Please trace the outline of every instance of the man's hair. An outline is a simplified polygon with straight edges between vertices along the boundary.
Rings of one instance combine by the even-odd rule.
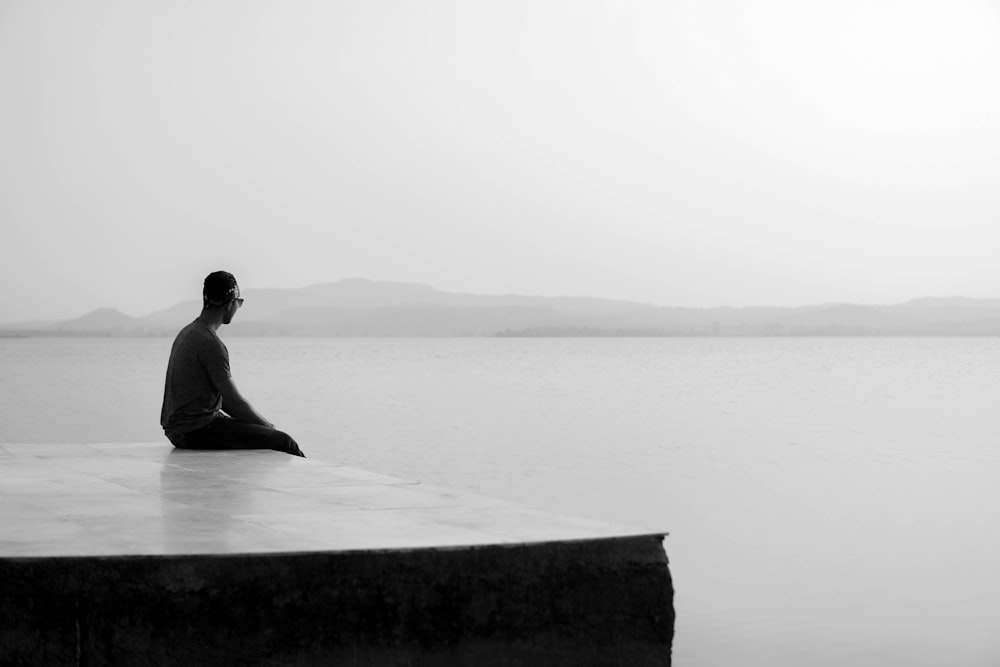
[[[231,273],[224,271],[215,271],[207,276],[204,281],[203,294],[203,306],[218,306],[225,305],[238,296],[239,292],[238,286],[235,278]]]

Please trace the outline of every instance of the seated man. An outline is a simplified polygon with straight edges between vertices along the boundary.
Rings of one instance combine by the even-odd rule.
[[[243,303],[234,275],[218,270],[205,278],[203,293],[203,308],[199,317],[182,329],[174,340],[167,368],[160,422],[169,441],[177,448],[211,450],[254,449],[270,449],[304,457],[297,444],[288,434],[278,430],[241,395],[231,377],[228,350],[216,333],[221,325],[230,323]]]

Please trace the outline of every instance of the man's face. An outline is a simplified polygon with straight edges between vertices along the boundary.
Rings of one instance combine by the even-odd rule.
[[[243,304],[243,300],[240,296],[240,291],[238,285],[235,289],[235,297],[226,305],[223,320],[223,324],[230,324],[236,313]]]

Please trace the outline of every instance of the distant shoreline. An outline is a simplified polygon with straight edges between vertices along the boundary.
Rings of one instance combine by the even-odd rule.
[[[230,338],[289,338],[371,339],[378,338],[394,339],[411,338],[434,339],[461,338],[512,338],[519,339],[534,338],[561,339],[604,338],[823,338],[981,338],[1000,337],[1000,331],[977,332],[973,331],[940,332],[928,331],[867,331],[844,328],[809,331],[756,331],[708,333],[691,331],[661,331],[649,330],[560,332],[562,331],[505,331],[489,334],[426,334],[404,333],[341,334],[329,333],[292,333],[288,334],[227,332]],[[177,332],[35,331],[0,331],[0,339],[154,339],[171,339]]]

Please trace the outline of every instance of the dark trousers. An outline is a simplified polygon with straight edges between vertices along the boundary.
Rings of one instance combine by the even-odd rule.
[[[219,416],[206,426],[191,432],[186,433],[173,444],[178,448],[200,450],[224,450],[269,449],[303,457],[304,455],[293,438],[284,432],[264,426],[244,422],[225,416]]]

